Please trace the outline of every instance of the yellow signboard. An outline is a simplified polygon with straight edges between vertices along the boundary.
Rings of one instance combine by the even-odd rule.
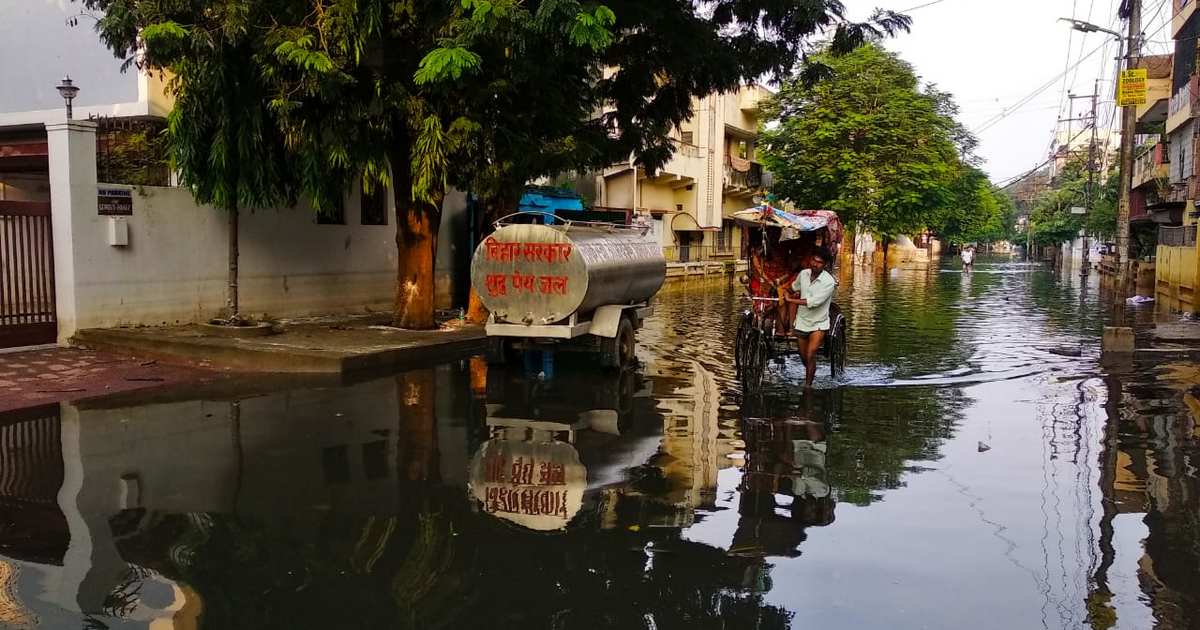
[[[1121,107],[1133,106],[1147,104],[1148,74],[1147,69],[1130,69],[1121,71],[1117,94],[1117,104]]]

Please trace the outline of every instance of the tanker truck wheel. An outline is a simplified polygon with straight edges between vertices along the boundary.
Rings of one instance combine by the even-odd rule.
[[[620,369],[632,363],[635,357],[635,339],[634,326],[628,318],[622,318],[615,337],[611,339],[605,338],[601,339],[601,365],[607,368]]]

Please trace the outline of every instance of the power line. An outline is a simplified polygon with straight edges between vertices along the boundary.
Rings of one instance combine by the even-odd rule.
[[[917,10],[936,5],[941,3],[946,0],[933,0],[933,1],[900,11],[900,13],[908,13]]]
[[[1075,66],[1069,67],[1061,73],[1055,76],[1015,103],[1005,111],[989,119],[972,131],[974,134],[982,133],[1021,108],[1042,93],[1048,89],[1056,82],[1070,72],[1073,68],[1081,64],[1107,45],[1107,42],[1094,49],[1085,56],[1077,61]]]

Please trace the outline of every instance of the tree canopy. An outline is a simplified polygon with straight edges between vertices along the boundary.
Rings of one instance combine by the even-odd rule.
[[[808,59],[811,37],[827,37],[836,53],[908,27],[907,17],[879,10],[866,23],[848,20],[840,0],[795,3],[772,0],[605,0],[79,0],[104,14],[97,25],[102,38],[118,56],[173,73],[176,93],[208,97],[174,115],[171,132],[178,165],[200,200],[221,204],[219,195],[235,189],[245,205],[273,205],[277,200],[303,196],[320,212],[340,203],[350,186],[389,186],[395,198],[398,257],[395,316],[398,325],[419,328],[433,326],[433,263],[442,198],[450,185],[514,202],[524,184],[543,175],[625,161],[631,153],[651,172],[667,162],[674,148],[667,133],[692,115],[692,98],[731,89],[764,76],[820,75],[825,67]],[[233,139],[244,153],[228,154]],[[215,127],[228,135],[217,142]],[[225,107],[237,98],[242,107]]]
[[[887,237],[929,229],[954,242],[995,241],[1005,237],[1012,212],[1007,203],[973,164],[976,141],[955,119],[958,110],[951,96],[932,85],[922,85],[911,66],[876,44],[869,44],[843,55],[828,53],[818,57],[832,72],[830,79],[815,84],[798,79],[786,81],[767,109],[767,118],[777,119],[778,125],[763,131],[763,161],[776,177],[773,192],[805,208],[822,208],[837,211],[845,222]]]
[[[1039,195],[1034,202],[1029,219],[1029,229],[1025,238],[1038,245],[1056,245],[1078,237],[1081,230],[1089,236],[1104,241],[1111,240],[1115,233],[1118,178],[1116,173],[1109,173],[1106,177],[1099,175],[1089,178],[1087,156],[1079,155],[1069,159],[1053,180],[1050,187]],[[1087,213],[1083,215],[1071,213],[1073,207],[1087,208]]]

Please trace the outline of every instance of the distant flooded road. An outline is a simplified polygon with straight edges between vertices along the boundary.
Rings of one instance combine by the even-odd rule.
[[[317,388],[245,383],[243,388],[134,395],[0,415],[0,628],[124,628],[285,629],[308,628],[668,629],[751,628],[1183,629],[1200,627],[1199,365],[1161,360],[1100,365],[1099,332],[1115,316],[1091,282],[1005,258],[983,259],[966,275],[949,259],[943,269],[844,270],[837,300],[849,317],[850,366],[838,381],[823,366],[814,391],[801,391],[803,369],[794,358],[771,366],[761,395],[742,396],[731,356],[742,290],[728,279],[670,285],[657,299],[657,313],[639,333],[639,367],[620,374],[601,372],[585,357],[530,358],[522,365],[491,369],[479,358]]]

